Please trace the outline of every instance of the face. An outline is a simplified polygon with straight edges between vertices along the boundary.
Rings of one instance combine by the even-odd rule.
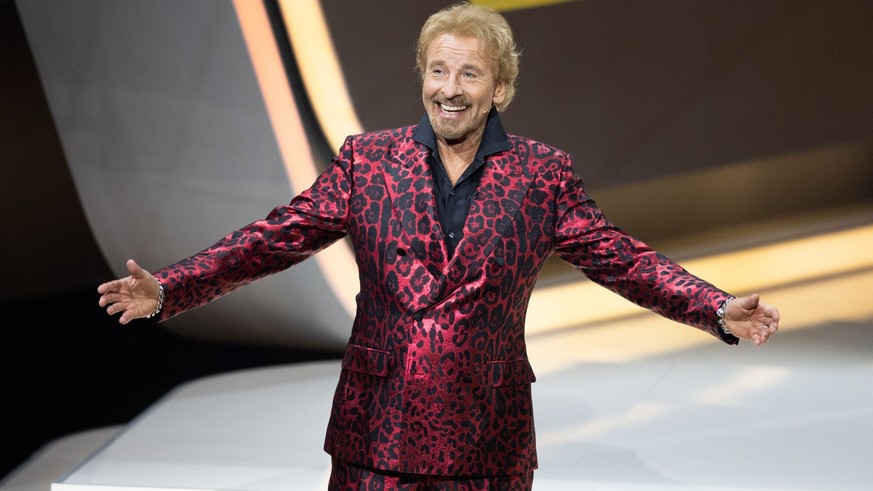
[[[422,98],[432,126],[438,139],[450,144],[468,141],[477,145],[481,139],[491,105],[502,101],[505,95],[504,83],[498,83],[495,63],[487,57],[478,40],[472,37],[461,37],[451,34],[441,34],[426,49],[426,61],[422,89]]]

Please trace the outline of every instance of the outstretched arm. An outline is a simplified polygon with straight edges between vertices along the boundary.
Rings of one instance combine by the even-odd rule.
[[[726,330],[739,338],[752,341],[757,346],[764,344],[778,329],[780,318],[779,311],[774,307],[765,303],[761,302],[758,293],[750,296],[735,298],[728,303],[724,317]]]
[[[156,311],[159,302],[160,286],[158,280],[147,271],[141,267],[133,260],[129,259],[126,264],[130,276],[103,283],[98,287],[98,291],[101,295],[99,305],[106,308],[107,314],[112,315],[121,312],[119,322],[123,325],[135,319],[145,317]]]

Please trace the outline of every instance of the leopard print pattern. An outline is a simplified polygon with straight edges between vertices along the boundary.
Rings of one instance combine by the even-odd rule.
[[[333,459],[328,485],[328,491],[359,491],[363,490],[378,491],[531,491],[533,483],[533,471],[519,474],[481,477],[477,476],[432,476],[416,474],[407,474],[371,469],[341,462]]]
[[[611,224],[587,194],[568,154],[533,140],[510,135],[511,149],[488,157],[466,222],[464,237],[453,256],[449,258],[435,208],[433,185],[425,147],[411,139],[412,126],[349,137],[331,164],[309,189],[260,220],[231,234],[208,249],[156,273],[166,290],[162,320],[187,311],[263,276],[286,269],[348,235],[359,270],[360,291],[356,298],[357,310],[334,399],[324,449],[336,459],[371,468],[430,475],[499,475],[525,473],[537,467],[531,390],[535,377],[527,358],[524,330],[528,301],[545,260],[555,252],[594,281],[632,301],[672,319],[698,327],[731,344],[737,340],[717,330],[714,310],[728,295],[700,279]]]

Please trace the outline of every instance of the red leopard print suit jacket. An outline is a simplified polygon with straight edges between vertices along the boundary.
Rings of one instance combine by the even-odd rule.
[[[192,309],[258,278],[288,268],[348,235],[359,267],[360,290],[350,340],[344,355],[324,449],[337,459],[366,466],[410,473],[461,475],[493,475],[528,471],[537,467],[530,385],[536,379],[526,356],[524,329],[529,298],[544,261],[554,252],[601,285],[667,317],[703,329],[731,344],[738,340],[717,330],[714,313],[727,294],[696,277],[610,224],[584,191],[569,154],[532,140],[510,135],[511,149],[487,157],[478,190],[470,208],[463,237],[453,257],[448,257],[434,202],[433,185],[425,147],[411,139],[413,126],[348,137],[337,157],[309,189],[261,219],[233,233],[206,250],[156,273],[166,291],[161,320]]]

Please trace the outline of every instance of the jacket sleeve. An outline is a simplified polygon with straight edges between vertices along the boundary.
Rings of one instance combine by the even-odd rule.
[[[297,196],[288,204],[276,207],[264,218],[231,233],[205,250],[154,273],[163,286],[165,292],[164,301],[158,320],[164,320],[207,303],[255,280],[286,269],[317,253],[346,235],[346,221],[351,184],[349,159],[351,155],[350,138],[328,168],[320,175],[312,186]]]
[[[558,198],[555,240],[556,254],[584,273],[589,279],[639,305],[672,320],[699,328],[729,344],[735,344],[739,341],[735,336],[724,333],[717,325],[716,310],[729,295],[711,284],[691,274],[676,263],[610,223],[596,204],[585,192],[582,180],[574,173],[572,159],[568,156],[562,171],[560,193]]]

